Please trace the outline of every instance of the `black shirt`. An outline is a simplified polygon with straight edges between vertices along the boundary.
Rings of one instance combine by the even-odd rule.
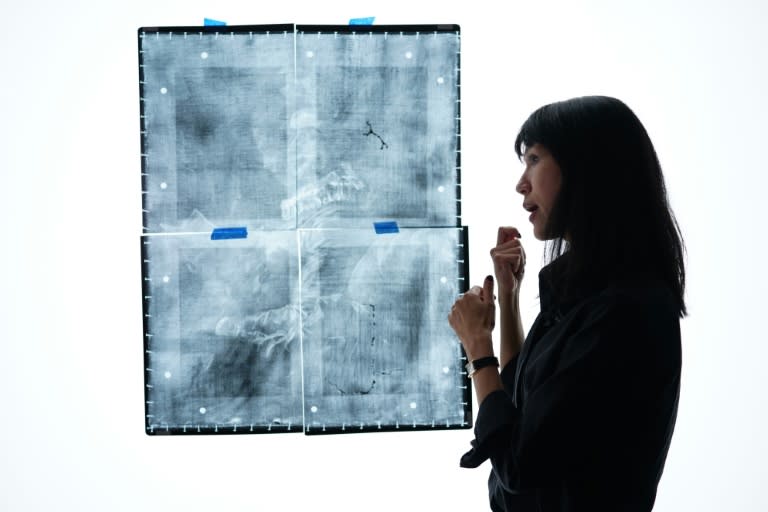
[[[541,310],[530,330],[520,353],[501,370],[504,389],[490,393],[479,407],[471,450],[461,458],[461,467],[475,468],[489,458],[493,468],[488,482],[492,511],[650,511],[653,505],[674,428],[680,390],[681,348],[678,307],[670,288],[654,277],[644,276],[617,281],[596,291],[584,289],[567,302],[558,300],[556,270],[561,263],[562,256],[539,272]]]

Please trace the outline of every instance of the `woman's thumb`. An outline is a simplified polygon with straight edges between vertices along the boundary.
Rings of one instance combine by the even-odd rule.
[[[493,294],[494,280],[492,275],[488,275],[485,279],[483,289],[483,298],[490,301],[493,301]]]

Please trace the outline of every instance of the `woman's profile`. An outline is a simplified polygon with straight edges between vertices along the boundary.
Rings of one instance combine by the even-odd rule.
[[[516,227],[501,227],[492,253],[500,326],[500,352],[497,360],[492,343],[495,315],[494,279],[491,275],[456,301],[447,319],[464,346],[478,404],[472,447],[461,459],[461,466],[473,468],[490,459],[489,493],[492,511],[651,511],[675,426],[680,389],[681,349],[679,320],[686,316],[684,248],[681,232],[669,205],[661,167],[648,134],[636,115],[620,100],[603,96],[587,96],[542,106],[525,121],[515,141],[515,150],[526,166],[516,188],[530,217],[535,238],[547,241],[549,261],[538,274],[541,311],[524,337],[518,299],[527,259]]]

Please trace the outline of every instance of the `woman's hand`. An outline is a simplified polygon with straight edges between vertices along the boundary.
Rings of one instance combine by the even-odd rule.
[[[497,244],[490,252],[494,265],[495,273],[498,284],[499,301],[505,301],[514,297],[519,291],[520,285],[523,278],[526,261],[525,252],[519,240],[521,236],[518,230],[513,227],[498,227]]]
[[[459,338],[470,361],[483,357],[493,355],[492,334],[495,323],[495,309],[493,291],[493,276],[487,276],[484,283],[484,287],[474,286],[455,302],[448,317],[449,324],[454,330]]]

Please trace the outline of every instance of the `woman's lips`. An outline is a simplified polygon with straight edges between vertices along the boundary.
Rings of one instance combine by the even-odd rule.
[[[531,221],[532,222],[534,217],[538,211],[538,209],[537,209],[533,211],[529,217],[529,221]]]

